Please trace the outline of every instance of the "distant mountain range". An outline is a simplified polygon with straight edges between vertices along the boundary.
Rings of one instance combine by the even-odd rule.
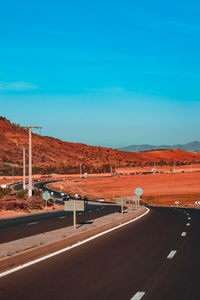
[[[146,144],[140,145],[132,145],[119,148],[117,149],[121,151],[136,152],[150,151],[154,150],[165,149],[169,150],[170,149],[178,149],[186,151],[196,152],[200,152],[200,142],[196,141],[188,143],[184,144],[177,144],[169,146],[170,145],[162,145],[158,146]]]

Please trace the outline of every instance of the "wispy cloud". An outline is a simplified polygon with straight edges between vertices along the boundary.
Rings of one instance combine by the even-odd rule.
[[[31,83],[25,82],[0,82],[0,91],[21,91],[34,90],[38,88],[38,86]]]

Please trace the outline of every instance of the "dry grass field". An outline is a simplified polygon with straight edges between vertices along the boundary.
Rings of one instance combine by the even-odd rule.
[[[58,190],[62,187],[65,192],[78,193],[83,196],[86,195],[91,198],[103,197],[107,200],[113,200],[117,197],[122,196],[132,196],[136,187],[141,187],[144,192],[142,200],[152,205],[175,205],[175,201],[180,201],[180,205],[186,205],[195,206],[194,202],[198,200],[200,201],[200,173],[196,172],[188,173],[179,173],[157,174],[135,175],[120,176],[100,178],[76,179],[70,179],[52,184],[50,185]]]

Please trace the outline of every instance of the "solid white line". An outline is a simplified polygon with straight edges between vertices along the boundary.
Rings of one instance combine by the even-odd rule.
[[[26,224],[28,225],[33,225],[38,223],[40,222],[33,222],[31,223]]]
[[[182,232],[181,236],[183,237],[186,236],[186,232]]]
[[[190,223],[187,223],[186,226],[190,226]]]
[[[145,292],[138,292],[130,299],[133,300],[138,300],[142,299],[142,298],[145,294]]]
[[[144,216],[149,213],[150,210],[147,208],[146,212],[136,218],[112,228],[100,233],[93,236],[75,244],[62,249],[50,254],[37,259],[24,264],[14,268],[1,273],[0,272],[0,277],[3,277],[7,275],[17,271],[25,268],[32,265],[45,260],[52,257],[60,254],[74,248],[86,243],[97,238],[115,230],[127,225],[136,221]]]
[[[172,259],[175,255],[177,251],[176,250],[172,250],[167,257],[167,259]]]
[[[59,217],[59,219],[67,218],[65,217],[67,216],[63,216]]]

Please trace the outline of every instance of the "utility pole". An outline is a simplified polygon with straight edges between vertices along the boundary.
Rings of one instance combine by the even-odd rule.
[[[110,171],[112,177],[112,166],[110,166]]]
[[[29,131],[29,184],[28,193],[28,197],[31,197],[32,195],[32,191],[33,187],[32,182],[32,130],[33,128],[38,129],[42,129],[42,127],[36,127],[30,126],[28,127],[23,127],[21,128],[28,129]]]
[[[26,186],[26,179],[25,175],[26,177],[25,172],[25,147],[23,147],[23,190],[27,189],[26,188],[25,184]]]
[[[14,183],[14,167],[12,165],[12,183]]]
[[[80,162],[80,179],[82,176],[82,164]]]
[[[174,174],[175,172],[175,160],[174,162]]]

